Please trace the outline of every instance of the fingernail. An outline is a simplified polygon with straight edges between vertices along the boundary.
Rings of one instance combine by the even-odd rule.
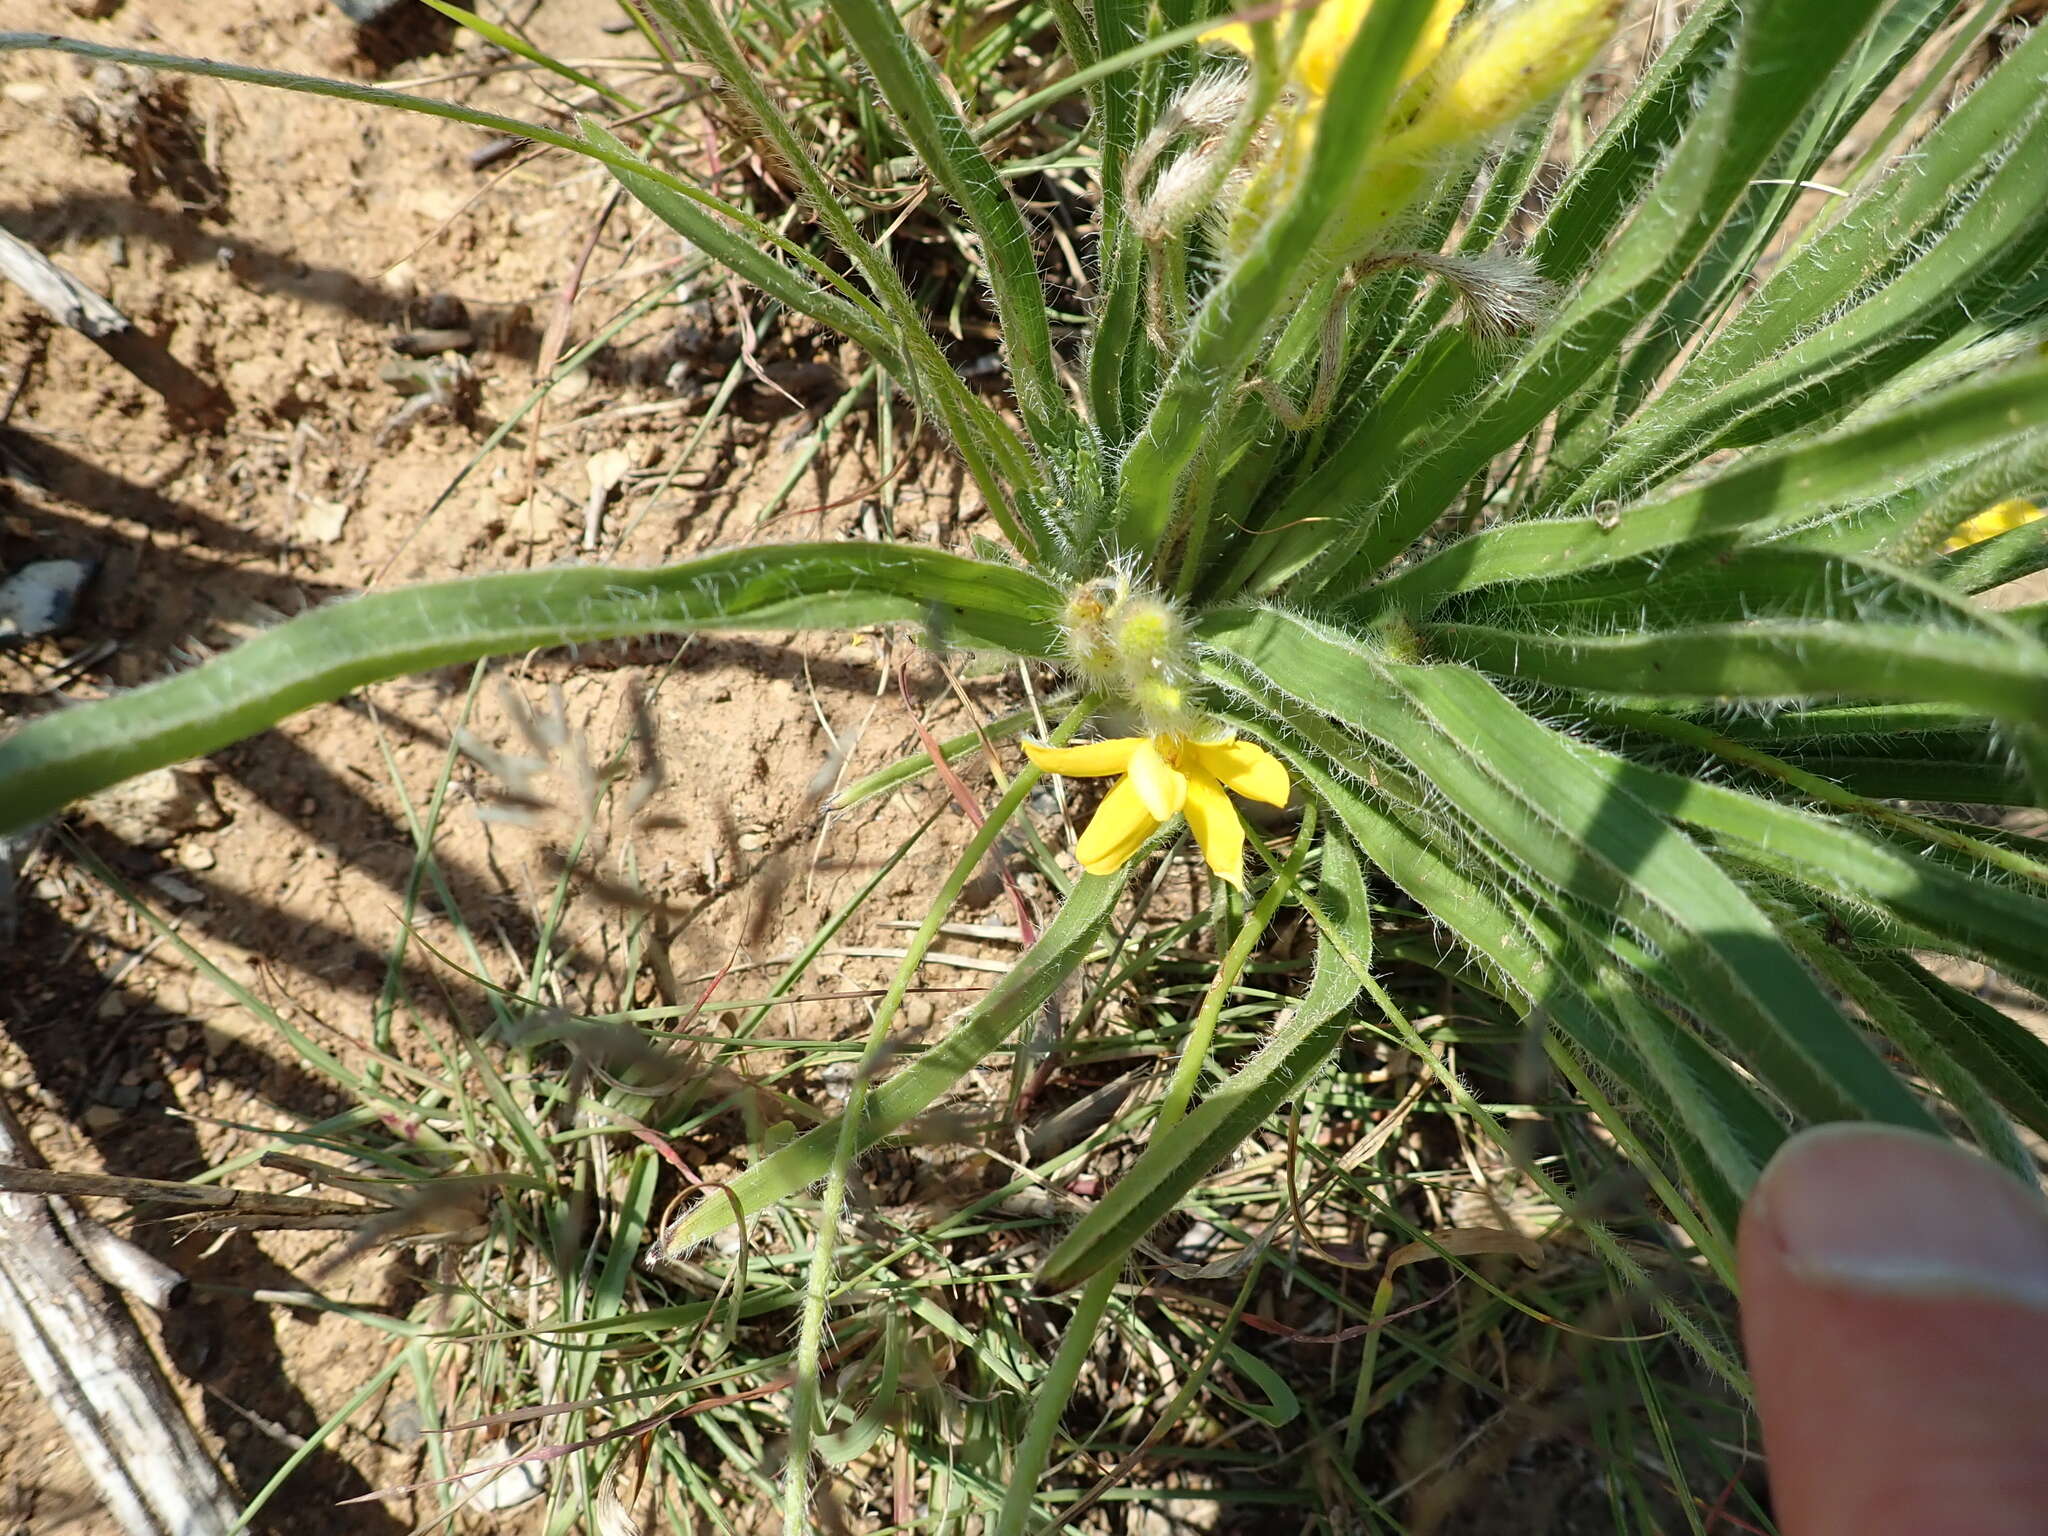
[[[1753,1195],[1752,1218],[1763,1222],[1789,1270],[1809,1283],[1896,1295],[2001,1301],[2048,1309],[2048,1204],[2001,1168],[1950,1142],[1894,1127],[1854,1123],[1817,1127],[1791,1138],[1765,1170]]]

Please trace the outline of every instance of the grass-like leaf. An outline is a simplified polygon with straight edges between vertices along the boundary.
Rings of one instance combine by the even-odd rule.
[[[476,658],[640,634],[720,629],[793,630],[907,621],[924,624],[941,644],[969,644],[1044,656],[1054,647],[1055,592],[1040,579],[1018,569],[919,548],[860,544],[758,545],[655,569],[579,567],[478,577],[373,594],[327,606],[291,620],[183,674],[32,722],[0,742],[0,831],[18,829],[121,779],[217,750],[315,704],[331,701],[372,682]]]
[[[1833,506],[1894,491],[1899,484],[2021,434],[2048,431],[2048,367],[2033,365],[1957,388],[1883,420],[1748,458],[1704,485],[1635,508],[1507,524],[1455,542],[1369,593],[1358,606],[1363,612],[1395,607],[1422,614],[1447,595],[1497,583],[1562,577],[1662,555],[1687,542],[1761,537]]]
[[[1431,648],[1503,677],[1606,694],[1740,701],[1845,698],[1885,699],[1906,702],[1954,701],[1994,718],[2020,724],[2048,718],[2048,647],[2012,629],[1969,632],[1898,623],[1758,621],[1606,636],[1559,636],[1515,629],[1459,624],[1431,625],[1424,633]]]
[[[1221,1161],[1256,1132],[1332,1056],[1349,1025],[1348,1009],[1361,983],[1348,964],[1326,944],[1318,948],[1314,979],[1309,990],[1251,1060],[1174,1125],[1157,1135],[1136,1162],[1046,1258],[1037,1283],[1042,1292],[1060,1292],[1081,1284],[1107,1265],[1120,1264],[1136,1242],[1162,1220]],[[1328,921],[1345,926],[1355,955],[1371,956],[1370,911],[1363,872],[1348,845],[1336,838],[1325,842],[1318,906]]]
[[[1797,1112],[1814,1119],[1871,1117],[1930,1128],[1927,1113],[1864,1043],[1786,947],[1766,914],[1709,858],[1593,758],[1530,718],[1480,676],[1463,668],[1396,663],[1278,614],[1248,611],[1212,619],[1206,638],[1282,693],[1393,749],[1533,878],[1618,915],[1660,954],[1691,1005],[1714,1022]]]

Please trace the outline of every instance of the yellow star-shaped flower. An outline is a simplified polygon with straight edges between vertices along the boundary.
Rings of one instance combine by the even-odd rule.
[[[1243,888],[1244,835],[1242,825],[1224,790],[1277,807],[1286,805],[1292,787],[1284,766],[1262,746],[1233,737],[1211,740],[1162,735],[1113,739],[1059,749],[1024,740],[1026,756],[1041,770],[1069,777],[1122,776],[1104,800],[1077,844],[1076,855],[1088,874],[1107,874],[1121,867],[1174,815],[1184,813],[1208,866],[1221,880]]]

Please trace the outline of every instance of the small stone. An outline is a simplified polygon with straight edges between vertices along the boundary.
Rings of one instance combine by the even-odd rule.
[[[358,25],[367,25],[380,21],[401,4],[404,0],[334,0],[335,7]]]
[[[421,359],[435,357],[446,353],[471,351],[476,345],[475,334],[465,328],[445,328],[441,329],[420,329],[399,334],[391,339],[391,349],[402,357]]]
[[[120,1111],[132,1110],[141,1103],[142,1093],[139,1085],[118,1084],[107,1091],[108,1106]]]
[[[109,1021],[121,1018],[129,1011],[130,1003],[126,995],[119,991],[114,991],[107,994],[98,1004],[95,1009],[95,1018],[102,1021]]]
[[[85,1128],[91,1132],[103,1132],[117,1125],[122,1119],[121,1111],[108,1105],[96,1104],[87,1107],[82,1117]]]
[[[739,834],[738,845],[743,852],[758,852],[767,846],[769,840],[765,833],[758,831],[749,831]]]
[[[184,1024],[174,1024],[166,1030],[163,1037],[165,1048],[173,1052],[183,1052],[192,1041],[192,1031]]]
[[[121,1074],[118,1079],[119,1085],[138,1088],[144,1083],[144,1078],[141,1072],[135,1069],[129,1069]]]
[[[183,905],[192,905],[203,901],[203,893],[189,883],[168,872],[161,872],[151,877],[150,884],[168,899]]]
[[[424,1437],[423,1415],[416,1401],[407,1397],[396,1397],[387,1401],[382,1412],[381,1425],[385,1439],[395,1445],[403,1447],[415,1444]]]
[[[535,1462],[523,1462],[505,1468],[487,1479],[468,1500],[473,1509],[500,1512],[518,1507],[538,1497],[545,1489],[545,1471],[543,1465]],[[488,1443],[469,1459],[462,1470],[464,1474],[477,1472],[505,1461],[514,1454],[505,1440],[500,1439]],[[476,1485],[465,1482],[465,1490]]]
[[[351,508],[347,502],[307,497],[295,521],[296,532],[303,538],[326,544],[333,544],[341,539]]]
[[[95,568],[90,562],[68,559],[34,561],[0,582],[0,639],[35,637],[62,629],[71,619],[78,597]]]
[[[196,843],[189,843],[181,846],[178,851],[178,861],[184,868],[194,871],[204,871],[213,869],[217,862],[217,857],[210,847]]]
[[[219,828],[227,819],[212,798],[203,779],[188,770],[166,767],[141,775],[85,801],[84,813],[126,843],[141,848],[165,847],[186,832]]]
[[[459,297],[446,293],[435,293],[423,301],[419,318],[422,327],[432,330],[449,330],[467,327],[469,323],[469,314],[465,304]]]

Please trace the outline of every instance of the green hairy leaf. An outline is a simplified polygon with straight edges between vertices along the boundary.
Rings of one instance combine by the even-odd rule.
[[[431,4],[576,98],[573,132],[420,94],[43,35],[0,34],[0,54],[34,49],[391,109],[521,138],[620,202],[644,270],[722,271],[756,327],[864,350],[860,385],[821,408],[811,451],[854,423],[879,457],[876,504],[957,485],[961,553],[844,538],[851,509],[809,543],[760,543],[649,569],[570,564],[370,593],[313,610],[164,680],[31,718],[0,739],[0,832],[19,832],[132,775],[207,754],[370,684],[456,663],[637,635],[911,626],[929,649],[1021,657],[1010,698],[945,668],[966,717],[860,763],[826,815],[917,797],[924,831],[965,816],[903,949],[872,1011],[844,1108],[793,1139],[745,1148],[699,1082],[662,1097],[623,1081],[565,1090],[508,1023],[544,996],[585,851],[565,867],[530,971],[500,983],[485,944],[459,952],[507,1034],[425,1067],[395,1045],[420,903],[452,911],[428,815],[366,1067],[278,1023],[312,1069],[351,1084],[364,1126],[418,1123],[419,1146],[356,1149],[409,1170],[418,1150],[523,1172],[481,1252],[538,1255],[548,1192],[602,1193],[616,1225],[560,1259],[562,1317],[528,1333],[589,1340],[549,1387],[572,1415],[683,1379],[714,1454],[676,1456],[669,1419],[642,1428],[636,1477],[756,1467],[772,1413],[786,1465],[751,1477],[798,1536],[833,1506],[820,1468],[893,1464],[936,1528],[1075,1529],[1194,1425],[1302,1420],[1329,1447],[1292,1490],[1262,1464],[1258,1497],[1353,1500],[1333,1522],[1393,1528],[1380,1475],[1398,1404],[1462,1375],[1476,1329],[1539,1358],[1562,1320],[1628,1367],[1630,1416],[1593,1436],[1618,1523],[1650,1528],[1726,1494],[1686,1483],[1743,1439],[1735,1407],[1709,1458],[1682,1441],[1701,1368],[1748,1392],[1725,1306],[1745,1199],[1795,1128],[1844,1119],[1953,1133],[2029,1179],[2048,1128],[2048,1045],[2000,999],[2048,997],[2048,841],[2006,811],[2048,799],[2048,55],[2048,29],[2002,30],[1995,0],[1705,0],[1685,8],[1564,0],[1245,6],[1182,0],[899,6],[884,0],[654,0],[627,16],[647,58],[556,61],[526,28]],[[1458,1254],[1409,1149],[1485,1151],[1498,1153],[1501,1246],[1574,1245],[1531,1279],[1460,1265],[1456,1305],[1390,1313],[1407,1259],[1357,1287],[1293,1232],[1291,1202]],[[992,1180],[960,1205],[861,1214],[861,1158],[940,1126],[960,1081],[1021,1037],[1059,1036],[959,1155]],[[912,837],[791,947],[760,997],[684,1023],[714,1051],[790,1050],[795,1114],[806,1051],[842,1052],[841,1035],[757,1033],[820,992],[814,967],[932,846]],[[897,1022],[941,935],[986,883],[1022,942],[991,987],[923,1043]],[[1067,1486],[1101,1452],[1068,1404],[1110,1349],[1177,1376],[1179,1390],[1092,1491]],[[1190,1206],[1235,1243],[1236,1304],[1122,1281],[1158,1257],[1153,1230]],[[1308,1298],[1335,1318],[1327,1382],[1245,1336],[1272,1296]],[[718,1136],[736,1174],[657,1232],[658,1147]],[[1108,1149],[1115,1176],[1072,1227],[1017,1212]],[[1428,1131],[1383,1154],[1376,1053]],[[681,1034],[672,988],[607,1028]],[[1639,1296],[1665,1332],[1572,1312]],[[940,1357],[957,1379],[937,1421],[922,1386]],[[750,1319],[794,1311],[797,1328],[766,1352]],[[634,924],[629,971],[677,935]],[[1681,1352],[1686,1412],[1663,1393]]]
[[[1044,654],[1054,645],[1054,590],[1025,571],[899,545],[759,545],[652,570],[593,566],[497,575],[367,595],[303,614],[187,672],[92,705],[42,718],[0,741],[0,831],[27,826],[74,800],[133,775],[215,751],[306,708],[338,698],[373,682],[455,662],[634,635],[721,629],[812,629],[887,622],[921,623],[941,642]]]

